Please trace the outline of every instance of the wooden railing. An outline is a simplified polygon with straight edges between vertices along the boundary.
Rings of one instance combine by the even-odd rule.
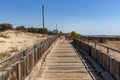
[[[98,43],[94,43],[94,46],[91,46],[89,43],[91,42],[87,41],[87,43],[84,39],[84,41],[79,39],[75,39],[73,40],[76,45],[77,45],[87,53],[88,53],[88,55],[92,57],[95,61],[101,65],[102,68],[103,66],[103,70],[104,69],[112,75],[116,80],[120,80],[120,59],[118,59],[115,57],[109,54],[109,50],[112,50],[118,53],[120,53],[120,51],[110,48],[106,46],[102,45]],[[96,48],[97,45],[98,47],[98,45],[106,48],[107,50],[108,51],[104,52]]]
[[[12,56],[7,58],[4,60],[0,61],[0,80],[22,80],[30,73],[32,69],[36,64],[46,50],[51,46],[54,41],[56,41],[56,39],[60,36],[56,35],[58,36],[51,36],[46,39],[42,40],[41,40],[33,45],[22,50],[17,52],[16,54]]]
[[[88,40],[83,39],[85,40],[79,39],[82,41],[88,43],[86,44],[91,44],[89,43],[93,44],[93,47],[97,48],[97,46],[102,47],[106,49],[107,50],[105,50],[107,54],[108,52],[109,54],[110,50],[115,52],[120,53],[120,50],[117,50],[107,46],[97,42],[92,41],[87,39]]]

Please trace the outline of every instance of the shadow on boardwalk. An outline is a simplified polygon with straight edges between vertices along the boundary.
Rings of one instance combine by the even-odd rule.
[[[79,46],[76,46],[72,41],[71,44],[74,48],[75,49],[77,54],[82,61],[82,62],[90,75],[91,76],[93,80],[103,80],[99,74],[97,73],[93,67],[94,66],[90,64],[88,60],[87,62],[87,59],[86,59],[84,54],[79,51],[77,47]]]
[[[92,67],[85,58],[84,55],[83,55],[76,49],[74,44],[70,41],[64,40],[59,40],[55,45],[49,54],[48,54],[42,67],[35,79],[36,80],[103,80],[98,74],[97,76],[95,69],[93,68]]]

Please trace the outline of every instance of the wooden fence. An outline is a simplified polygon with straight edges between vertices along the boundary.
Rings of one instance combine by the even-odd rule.
[[[101,65],[102,68],[103,66],[103,69],[110,73],[116,80],[120,80],[120,60],[119,60],[112,56],[108,54],[110,49],[111,50],[118,52],[119,54],[120,52],[120,51],[116,50],[113,49],[100,44],[94,43],[94,46],[92,46],[87,43],[86,42],[79,39],[75,39],[73,40],[75,44],[76,44],[87,53],[89,54],[87,55],[89,55],[97,62]],[[107,49],[106,52],[103,52],[97,49],[96,46],[98,45],[104,47]]]
[[[52,37],[48,37],[48,38],[38,42],[33,45],[22,50],[18,52],[14,55],[6,59],[1,61],[0,64],[0,80],[24,80],[26,76],[30,73],[32,69],[40,59],[43,54],[52,44],[58,37],[59,36],[50,36]]]
[[[91,36],[85,37],[86,36],[82,37],[90,40],[99,41],[100,40],[107,41],[105,40],[114,41],[120,41],[120,36],[116,37],[118,36],[114,37],[104,37],[106,36],[102,37],[93,37]]]

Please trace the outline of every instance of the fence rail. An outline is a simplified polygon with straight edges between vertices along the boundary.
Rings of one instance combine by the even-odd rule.
[[[36,64],[43,54],[52,44],[59,36],[57,35],[55,36],[51,36],[46,39],[42,40],[41,40],[33,45],[24,49],[20,51],[19,51],[14,55],[5,59],[5,60],[0,61],[0,80],[22,80],[30,73],[32,69]]]
[[[80,40],[89,44],[91,43],[94,44],[95,49],[97,46],[102,46],[100,47],[106,48],[107,53],[109,53],[110,50],[114,51],[118,53],[120,53],[120,50],[117,50],[112,48],[99,43],[93,41],[87,40],[83,39],[85,40],[80,39]]]
[[[97,62],[101,65],[102,68],[103,66],[103,70],[104,69],[110,73],[116,80],[120,80],[120,60],[110,55],[106,52],[103,52],[99,50],[94,46],[92,46],[87,43],[86,42],[79,39],[75,39],[73,40],[75,44],[76,44],[87,53],[88,53],[89,57],[90,56]],[[118,51],[116,52],[120,53],[118,50],[115,50],[111,48],[104,46],[100,44],[96,44],[95,42],[95,45],[99,45],[110,49],[111,50]]]

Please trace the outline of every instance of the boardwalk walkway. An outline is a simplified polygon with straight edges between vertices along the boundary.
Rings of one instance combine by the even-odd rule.
[[[78,55],[78,53],[74,48],[71,43],[72,42],[70,42],[66,40],[61,40],[57,42],[51,51],[46,58],[46,59],[43,65],[41,70],[39,72],[35,79],[36,80],[104,80],[102,79],[97,75],[95,71],[83,56],[79,53],[81,55]]]

